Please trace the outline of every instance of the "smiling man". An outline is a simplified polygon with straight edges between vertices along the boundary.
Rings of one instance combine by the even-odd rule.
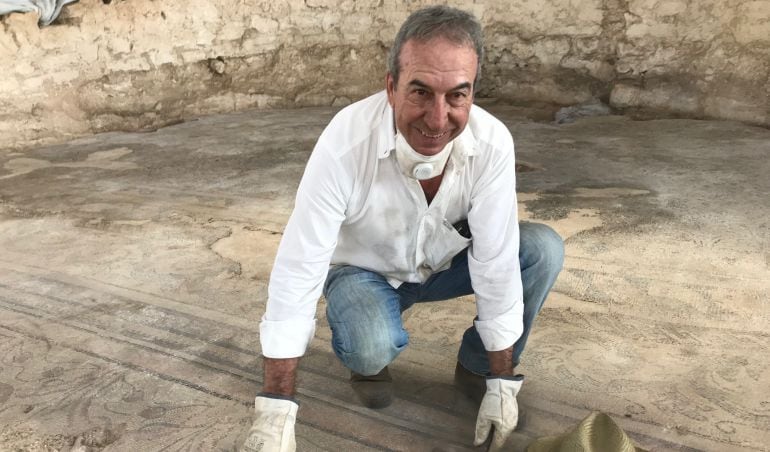
[[[294,427],[298,406],[294,400],[298,362],[314,335],[316,304],[322,292],[327,299],[327,318],[332,331],[332,350],[351,372],[351,385],[363,405],[374,409],[388,406],[394,398],[389,365],[410,342],[400,315],[415,303],[442,301],[474,293],[478,312],[461,339],[454,379],[460,390],[480,403],[474,442],[481,445],[493,431],[492,450],[500,448],[518,423],[517,395],[524,378],[514,372],[536,316],[562,267],[563,240],[548,226],[518,222],[513,140],[506,126],[472,102],[480,75],[483,47],[480,24],[468,13],[441,5],[413,12],[402,26],[391,49],[385,91],[353,104],[338,113],[321,135],[311,155],[297,193],[295,208],[284,232],[270,279],[267,309],[259,328],[264,360],[264,387],[256,399],[256,418],[244,446],[244,450],[291,451],[295,449]]]

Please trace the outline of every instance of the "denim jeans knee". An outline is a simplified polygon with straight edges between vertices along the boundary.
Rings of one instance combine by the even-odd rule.
[[[524,222],[520,224],[520,239],[519,256],[521,271],[524,310],[523,317],[523,331],[513,348],[513,362],[517,365],[525,347],[535,319],[538,314],[562,267],[564,256],[564,247],[562,238],[549,226],[541,224]],[[465,331],[458,355],[458,360],[467,370],[485,376],[489,371],[489,366],[487,354],[480,337],[474,326]]]
[[[554,230],[546,224],[523,222],[520,225],[520,259],[522,271],[527,268],[533,268],[547,280],[554,281],[562,269],[564,257],[564,243],[562,237]]]
[[[537,223],[520,223],[520,258],[524,307],[523,320],[523,333],[514,345],[513,363],[518,363],[525,347],[535,319],[542,308],[547,296],[563,266],[564,252],[563,239],[549,226]]]
[[[327,318],[332,331],[332,349],[345,366],[354,372],[364,375],[375,375],[391,362],[408,345],[408,335],[401,322],[400,296],[381,275],[354,266],[338,266],[330,269],[324,290],[327,303]]]

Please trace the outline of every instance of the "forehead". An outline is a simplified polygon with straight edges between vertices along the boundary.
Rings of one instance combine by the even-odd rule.
[[[409,79],[411,74],[415,73],[450,74],[467,77],[469,82],[475,78],[478,60],[474,48],[469,44],[458,44],[445,38],[437,37],[426,41],[412,40],[407,41],[402,48],[399,60],[402,77]]]

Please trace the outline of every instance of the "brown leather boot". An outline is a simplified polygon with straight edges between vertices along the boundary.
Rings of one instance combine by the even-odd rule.
[[[454,377],[455,386],[467,397],[473,401],[476,405],[480,405],[483,398],[486,392],[486,377],[473,373],[465,368],[457,361]]]
[[[376,409],[384,408],[390,405],[393,400],[393,390],[392,379],[386,366],[378,374],[370,376],[366,376],[352,372],[350,379],[351,385],[354,391],[363,405],[369,408]]]

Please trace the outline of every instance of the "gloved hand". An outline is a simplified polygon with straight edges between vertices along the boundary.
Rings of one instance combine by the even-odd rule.
[[[241,449],[244,452],[295,452],[296,448],[295,433],[295,425],[298,403],[293,400],[274,397],[260,393],[255,399],[256,418]]]
[[[507,439],[514,430],[518,422],[518,407],[516,398],[524,379],[523,375],[508,377],[488,377],[486,381],[487,390],[480,405],[476,425],[474,445],[479,446],[486,442],[491,430],[494,426],[493,438],[488,451],[497,451],[501,450]]]

